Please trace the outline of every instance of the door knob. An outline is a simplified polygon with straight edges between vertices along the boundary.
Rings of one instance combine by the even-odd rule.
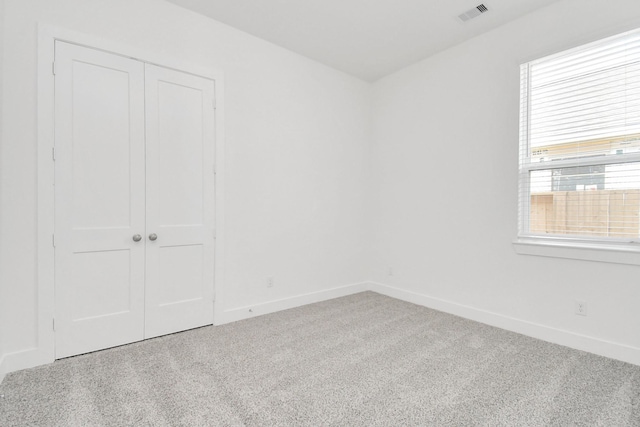
[[[149,240],[154,241],[158,238],[157,234],[153,233],[149,235]]]
[[[135,242],[139,242],[142,238],[143,237],[139,234],[135,234],[133,237],[133,241]]]

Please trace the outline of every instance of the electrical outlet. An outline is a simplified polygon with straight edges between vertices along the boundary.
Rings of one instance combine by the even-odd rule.
[[[274,285],[274,278],[272,277],[267,277],[266,282],[266,284],[268,288],[272,288]]]
[[[577,300],[575,302],[575,313],[576,315],[587,316],[587,304],[585,301]]]

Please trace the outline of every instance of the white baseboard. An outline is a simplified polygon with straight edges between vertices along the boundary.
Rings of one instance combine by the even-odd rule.
[[[413,292],[374,282],[364,282],[354,284],[243,307],[216,312],[215,325],[219,325],[319,302],[350,295],[365,291],[371,291],[394,298],[441,311],[521,334],[553,343],[638,365],[640,365],[640,348],[633,347],[571,332],[506,316],[500,314]],[[8,373],[50,363],[50,355],[36,348],[3,355],[0,359],[0,383]]]
[[[0,356],[0,385],[8,372],[7,368],[6,370],[5,359],[5,355],[1,355],[3,356]]]
[[[16,371],[30,368],[46,364],[52,362],[37,348],[33,348],[6,354],[0,359],[0,383],[8,373]]]
[[[572,332],[514,318],[445,300],[396,288],[379,283],[368,283],[368,290],[394,298],[448,313],[479,322],[549,342],[638,365],[640,365],[640,348],[633,347]]]
[[[361,292],[368,290],[368,283],[364,282],[305,294],[244,307],[228,310],[221,312],[215,311],[214,325],[219,325],[257,316],[341,297]],[[8,373],[51,363],[53,356],[47,353],[44,349],[33,348],[0,356],[0,383]]]
[[[214,324],[219,325],[288,309],[341,297],[365,291],[369,289],[369,283],[363,282],[330,289],[326,290],[309,293],[287,298],[226,310],[219,314],[216,318]]]

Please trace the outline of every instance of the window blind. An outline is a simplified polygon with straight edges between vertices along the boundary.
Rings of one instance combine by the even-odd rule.
[[[640,30],[609,38],[521,65],[520,174],[519,202],[520,210],[520,235],[567,237],[640,242]]]

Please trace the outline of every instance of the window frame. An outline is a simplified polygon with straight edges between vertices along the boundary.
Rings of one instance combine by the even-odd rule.
[[[543,256],[636,265],[640,265],[640,237],[630,238],[560,235],[546,235],[530,232],[531,186],[531,172],[582,166],[640,163],[640,153],[556,160],[550,162],[532,161],[530,132],[531,120],[531,66],[536,63],[584,46],[633,33],[640,33],[640,28],[564,49],[553,54],[542,56],[525,62],[520,65],[520,95],[518,169],[518,229],[517,238],[512,242],[517,254]]]

